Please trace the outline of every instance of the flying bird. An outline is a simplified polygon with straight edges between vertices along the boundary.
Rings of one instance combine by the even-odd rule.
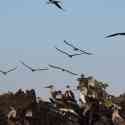
[[[124,31],[123,33],[115,33],[107,36],[104,38],[108,38],[117,36],[121,35],[125,35]]]
[[[87,50],[82,50],[76,47],[72,44],[68,42],[65,40],[64,39],[64,43],[73,48],[74,51],[79,51],[83,53],[83,54],[92,55],[92,53],[88,52],[85,51]]]
[[[66,69],[62,68],[61,67],[49,64],[48,65],[52,68],[58,69],[64,72],[66,72],[73,75],[79,75],[77,74],[72,72]]]
[[[48,68],[39,68],[35,69],[31,67],[24,63],[25,62],[20,61],[20,63],[26,67],[33,72],[37,71],[48,70]]]
[[[85,53],[80,53],[70,54],[56,47],[55,47],[57,51],[58,51],[66,55],[71,58],[74,56],[81,55]]]
[[[60,4],[61,2],[62,1],[50,0],[46,3],[48,4],[52,4],[56,6],[58,8],[62,10],[64,10]]]
[[[49,85],[47,86],[43,87],[45,88],[53,88],[55,86],[53,85]]]
[[[7,75],[8,73],[13,71],[17,69],[17,67],[16,67],[14,68],[13,68],[7,71],[0,70],[0,71],[3,75]]]

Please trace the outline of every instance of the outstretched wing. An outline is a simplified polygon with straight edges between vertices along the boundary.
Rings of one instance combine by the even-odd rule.
[[[8,73],[17,69],[17,67],[16,67],[14,68],[13,68],[7,71],[7,73]]]
[[[116,34],[112,34],[105,37],[106,38],[115,37],[113,36],[121,35],[125,35],[125,33],[114,33]]]
[[[55,86],[53,85],[49,85],[47,86],[43,87],[45,88],[53,88]]]
[[[1,73],[4,73],[4,71],[0,70]]]
[[[56,7],[57,7],[62,10],[63,10],[63,9],[59,3],[61,2],[59,1],[55,1],[54,3]]]
[[[64,43],[71,47],[76,51],[80,51],[84,54],[91,55],[93,54],[85,51],[87,50],[82,50],[76,47],[72,44],[68,42],[65,40],[64,39]]]
[[[51,68],[59,69],[61,70],[63,69],[59,67],[54,65],[48,64]]]
[[[22,61],[19,62],[22,64],[26,67],[31,70],[33,70],[33,68],[32,68],[26,64]]]
[[[70,56],[68,55],[71,55],[66,52],[56,47],[55,47],[57,51],[58,51],[64,54]]]
[[[47,70],[50,70],[47,68],[39,68],[34,70],[38,71]]]
[[[79,49],[79,52],[80,50],[83,54],[92,55],[93,55],[93,53],[87,52],[84,50]]]
[[[76,54],[72,54],[71,56],[75,56],[85,54],[83,53],[74,53]]]
[[[75,50],[80,50],[72,44],[70,43],[65,40],[64,39],[64,43],[71,47]]]
[[[72,72],[66,69],[65,68],[65,72],[67,72],[73,75],[79,75],[77,74]]]

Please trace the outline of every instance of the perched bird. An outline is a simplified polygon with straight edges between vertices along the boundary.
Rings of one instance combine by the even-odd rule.
[[[24,65],[26,67],[33,72],[37,71],[48,70],[48,68],[39,68],[35,69],[31,67],[24,63],[25,62],[20,61],[20,63]]]
[[[55,47],[57,51],[58,51],[66,55],[70,58],[72,58],[74,56],[81,55],[85,53],[80,53],[70,54],[56,47]]]
[[[117,36],[121,35],[125,35],[124,31],[123,33],[115,33],[107,36],[104,38],[108,38]]]
[[[56,66],[49,64],[48,65],[52,68],[58,69],[64,72],[66,72],[73,75],[79,75],[77,74],[72,72],[66,69]]]
[[[74,51],[79,51],[83,53],[83,54],[92,55],[92,53],[88,52],[85,51],[87,50],[82,50],[76,47],[72,44],[68,42],[65,40],[64,39],[64,43],[73,48]]]
[[[60,4],[58,4],[62,2],[61,1],[51,0],[50,0],[46,3],[48,4],[52,4],[59,8],[59,9],[64,10]]]
[[[17,69],[17,67],[14,68],[7,71],[0,70],[0,71],[3,75],[7,75],[8,73],[13,71]]]

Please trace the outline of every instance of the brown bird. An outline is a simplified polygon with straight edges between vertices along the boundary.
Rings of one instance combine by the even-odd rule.
[[[58,69],[64,72],[66,72],[73,75],[79,75],[77,74],[72,72],[66,69],[62,68],[61,67],[49,64],[48,65],[52,68]]]
[[[108,38],[117,36],[121,35],[125,35],[124,31],[123,33],[115,33],[107,36],[104,38]]]
[[[81,55],[85,53],[80,53],[70,54],[56,47],[55,47],[57,51],[58,51],[66,55],[70,58],[72,58],[74,56]]]
[[[0,71],[3,75],[7,75],[8,73],[13,71],[17,69],[17,67],[16,67],[14,68],[13,68],[7,71],[0,70]]]
[[[22,61],[19,62],[24,65],[26,67],[33,72],[38,71],[49,70],[48,68],[39,68],[35,69],[29,66]]]
[[[87,50],[83,50],[76,47],[72,44],[68,42],[65,40],[64,39],[64,43],[73,48],[74,51],[79,51],[83,53],[83,54],[92,55],[94,55],[92,53],[88,52],[85,51]]]

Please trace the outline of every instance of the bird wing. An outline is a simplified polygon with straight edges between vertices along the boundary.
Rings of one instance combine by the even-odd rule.
[[[125,33],[114,33],[116,34],[112,34],[105,37],[106,38],[115,37],[113,36],[121,35],[125,35]]]
[[[72,72],[66,69],[64,71],[69,73],[73,75],[79,75],[77,74]]]
[[[75,56],[85,54],[83,53],[74,53],[76,54],[72,54],[71,56]]]
[[[119,33],[119,35],[125,35],[125,33]]]
[[[35,69],[36,71],[45,70],[50,70],[47,68],[39,68]]]
[[[63,10],[63,9],[59,3],[61,1],[56,1],[54,2],[55,6],[56,6],[60,9]]]
[[[65,40],[64,39],[64,43],[76,50],[78,50],[84,53],[85,54],[91,55],[93,54],[85,51],[87,50],[82,50],[76,47],[72,44],[71,44]],[[78,55],[79,55],[79,54],[78,53]],[[81,54],[80,53],[80,55],[81,55]]]
[[[17,67],[16,67],[14,68],[13,68],[7,71],[7,73],[8,73],[17,69]]]
[[[21,64],[22,64],[26,67],[31,70],[33,70],[33,68],[32,68],[23,62],[21,61],[20,60]]]
[[[60,67],[49,64],[48,65],[52,68],[63,70],[62,69],[61,67],[60,69]]]
[[[56,50],[57,50],[62,53],[69,56],[69,55],[71,55],[66,52],[56,47],[55,46]]]
[[[0,70],[1,73],[4,73],[4,71]]]
[[[73,48],[74,49],[78,49],[78,48],[74,46],[74,45],[70,43],[65,40],[64,39],[64,43]]]
[[[48,85],[48,86],[43,87],[45,88],[51,88],[55,86],[52,85]]]
[[[80,50],[83,54],[92,55],[93,55],[93,53],[87,52],[84,50],[79,49],[79,52]]]

